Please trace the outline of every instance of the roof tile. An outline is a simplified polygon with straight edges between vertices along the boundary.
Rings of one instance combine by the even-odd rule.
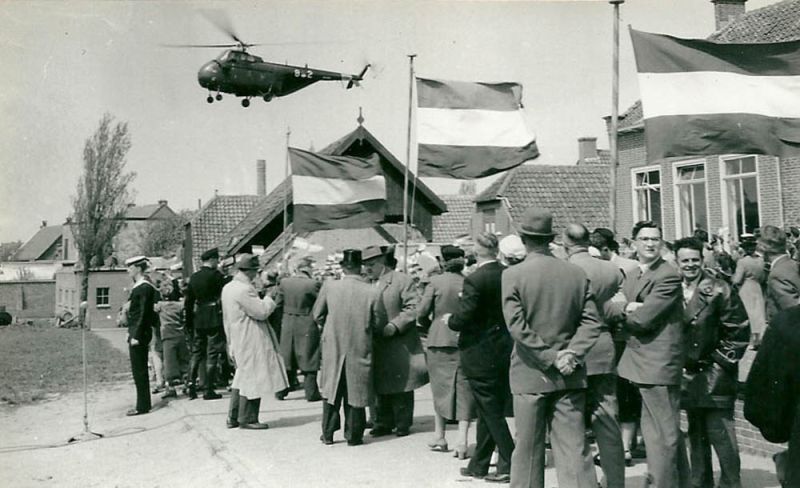
[[[266,197],[251,195],[218,195],[209,201],[191,220],[192,246],[193,257],[195,261],[199,259],[200,254],[216,245],[224,235],[242,221],[254,206]]]
[[[447,195],[441,197],[447,206],[447,212],[433,217],[433,242],[440,243],[445,243],[450,242],[463,235],[471,233],[471,221],[475,207],[473,195]]]

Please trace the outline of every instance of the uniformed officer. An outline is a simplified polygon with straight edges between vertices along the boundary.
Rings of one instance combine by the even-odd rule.
[[[197,397],[196,384],[199,369],[202,364],[206,368],[204,400],[221,399],[221,395],[214,391],[217,373],[226,350],[225,338],[222,321],[222,312],[220,300],[222,289],[224,285],[224,277],[217,268],[219,260],[219,250],[214,248],[204,252],[201,256],[202,265],[200,270],[191,275],[186,291],[185,311],[186,326],[193,335],[192,344],[192,354],[190,366],[189,391],[190,400]]]

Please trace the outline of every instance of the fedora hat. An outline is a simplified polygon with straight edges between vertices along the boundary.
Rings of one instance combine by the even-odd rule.
[[[369,246],[365,248],[362,252],[362,261],[366,261],[380,257],[384,256],[384,252],[380,246],[375,245],[373,246]]]
[[[465,255],[465,251],[461,248],[456,246],[450,245],[443,245],[440,250],[443,260],[448,261],[454,259],[463,258]]]
[[[200,257],[201,261],[207,261],[213,259],[219,259],[219,256],[220,257],[218,248],[212,248],[202,253]]]
[[[524,212],[519,229],[519,233],[523,235],[530,236],[552,237],[556,234],[552,230],[552,222],[553,218],[552,213],[546,210],[534,207],[530,207]]]
[[[258,257],[251,254],[244,253],[246,254],[242,254],[238,257],[236,267],[240,270],[251,270],[259,268],[259,262]]]
[[[360,267],[362,264],[362,254],[361,250],[357,249],[347,249],[343,251],[343,255],[342,259],[339,264],[344,267],[353,268]]]

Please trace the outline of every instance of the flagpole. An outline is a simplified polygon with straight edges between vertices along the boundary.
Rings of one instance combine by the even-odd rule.
[[[290,158],[289,153],[291,128],[287,126],[286,139],[286,147],[285,170],[286,180],[283,197],[283,238],[281,256],[281,262],[283,263],[284,267],[282,271],[285,275],[287,271],[286,262],[286,251],[288,244],[288,236],[287,232],[288,224],[288,194],[291,183],[290,176]]]
[[[612,109],[609,139],[610,147],[610,189],[609,206],[610,226],[612,231],[616,234],[616,185],[618,161],[619,157],[618,144],[618,122],[619,88],[619,5],[625,2],[622,0],[609,0],[609,3],[613,5],[613,44],[612,67]]]
[[[412,128],[413,87],[414,83],[414,60],[416,54],[408,55],[409,61],[409,93],[408,116],[407,139],[407,155],[405,167],[403,201],[403,219],[404,223],[403,232],[403,238],[404,242],[403,249],[403,254],[404,258],[403,265],[403,271],[407,273],[408,267],[408,228],[409,224],[408,219],[408,196],[409,174],[409,169],[411,162]]]

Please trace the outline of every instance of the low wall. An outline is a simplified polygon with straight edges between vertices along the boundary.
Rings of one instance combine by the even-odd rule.
[[[25,280],[23,281],[0,281],[0,305],[4,305],[14,319],[45,318],[52,318],[55,313],[55,280]]]

